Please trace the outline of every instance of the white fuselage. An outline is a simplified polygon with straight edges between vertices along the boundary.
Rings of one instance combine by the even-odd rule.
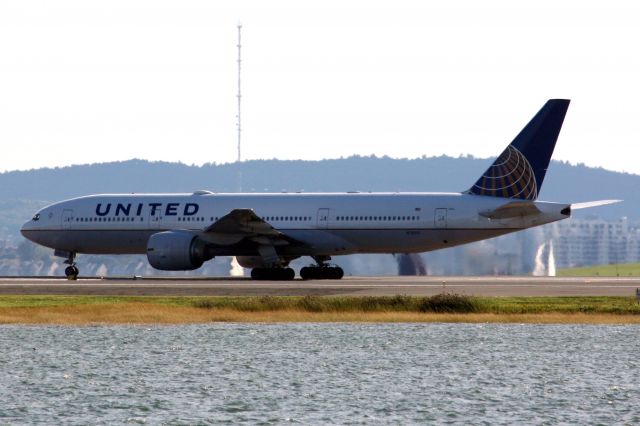
[[[93,195],[60,202],[44,208],[22,228],[23,235],[33,241],[55,249],[78,253],[117,254],[146,253],[148,239],[152,234],[169,230],[188,230],[215,248],[215,255],[256,255],[239,245],[227,243],[205,229],[235,209],[251,209],[274,229],[304,244],[277,247],[279,254],[290,256],[339,255],[357,253],[398,253],[423,252],[484,239],[566,218],[568,204],[535,202],[538,213],[502,219],[488,219],[482,212],[492,211],[511,200],[502,198],[456,193],[351,193],[215,194],[203,192],[191,194],[135,194]]]

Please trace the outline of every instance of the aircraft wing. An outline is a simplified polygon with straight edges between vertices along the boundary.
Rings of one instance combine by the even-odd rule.
[[[490,219],[504,219],[534,215],[541,212],[533,202],[529,201],[514,201],[502,205],[496,209],[480,212],[479,214]]]
[[[271,225],[256,215],[252,209],[234,209],[228,214],[219,219],[204,230],[205,234],[205,239],[216,244],[228,245],[237,243],[244,239],[248,239],[258,244],[274,246],[292,244],[303,244],[277,230]]]

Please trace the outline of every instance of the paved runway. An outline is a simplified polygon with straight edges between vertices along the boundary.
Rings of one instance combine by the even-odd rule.
[[[0,278],[0,295],[126,295],[149,296],[251,296],[274,295],[291,296],[314,295],[344,295],[363,296],[400,294],[419,296],[433,295],[443,292],[482,296],[635,296],[636,288],[640,288],[640,278],[562,277],[348,277],[338,281],[307,281],[297,280],[286,282],[253,281],[241,278],[86,278],[75,281],[53,278],[14,277],[10,278]]]

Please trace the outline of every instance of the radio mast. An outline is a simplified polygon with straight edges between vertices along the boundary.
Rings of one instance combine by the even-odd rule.
[[[241,33],[242,25],[238,23],[237,27],[238,33],[238,42],[237,47],[238,51],[237,62],[237,75],[238,79],[237,84],[237,163],[241,162]]]
[[[239,22],[237,26],[238,35],[237,50],[238,48],[237,65],[237,79],[238,77],[237,86],[237,146],[238,188],[238,192],[242,192],[242,182],[241,159],[242,161],[241,152],[241,32],[242,26]]]

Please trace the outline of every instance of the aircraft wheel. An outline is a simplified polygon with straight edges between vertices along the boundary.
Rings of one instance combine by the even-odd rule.
[[[65,268],[65,274],[68,280],[77,280],[78,275],[79,271],[77,267],[73,265],[72,265]]]
[[[294,279],[295,275],[295,271],[291,268],[284,268],[281,273],[282,278],[280,279],[284,280],[289,281]]]
[[[324,279],[333,279],[338,280],[344,277],[344,272],[342,268],[338,267],[324,267],[311,266],[309,267],[303,267],[300,271],[300,275],[303,280]]]
[[[300,275],[303,280],[310,280],[316,278],[316,273],[317,267],[302,267],[300,271]]]
[[[290,268],[253,268],[251,272],[251,276],[253,280],[264,280],[285,281],[289,281],[294,279],[295,275],[295,271]]]
[[[343,269],[339,267],[334,267],[336,268],[331,268],[331,274],[330,279],[334,279],[339,280],[343,278],[344,274],[344,273]]]

